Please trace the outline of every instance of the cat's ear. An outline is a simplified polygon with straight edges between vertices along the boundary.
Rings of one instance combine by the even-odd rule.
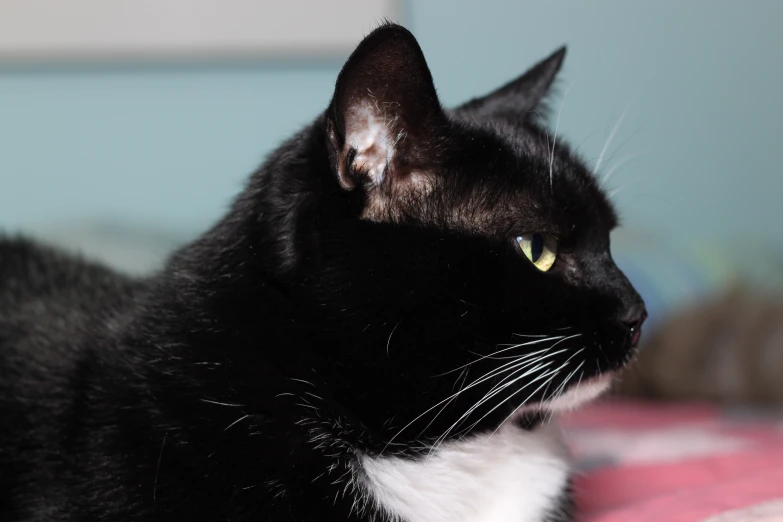
[[[566,48],[562,47],[535,65],[522,75],[489,94],[472,100],[455,109],[484,117],[496,117],[514,120],[519,120],[527,118],[530,112],[536,109],[549,90],[563,62],[566,52]]]
[[[350,190],[362,184],[391,187],[421,180],[421,174],[427,170],[427,163],[433,161],[432,149],[437,140],[438,131],[445,121],[445,115],[438,100],[430,72],[418,43],[409,31],[397,25],[387,24],[375,30],[362,41],[347,61],[338,77],[334,94],[326,119],[327,133],[333,169],[342,188]]]

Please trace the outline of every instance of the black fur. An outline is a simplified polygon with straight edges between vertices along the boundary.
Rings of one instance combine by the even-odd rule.
[[[573,485],[572,481],[569,481],[559,498],[555,501],[553,506],[547,514],[545,518],[544,522],[570,522],[574,520],[575,510],[575,505],[573,491]]]
[[[486,356],[523,335],[582,334],[561,342],[550,370],[584,347],[529,403],[548,398],[580,362],[583,379],[623,366],[633,350],[629,323],[643,319],[642,301],[610,258],[608,236],[616,221],[612,207],[580,160],[559,141],[555,151],[531,112],[541,101],[563,60],[563,49],[496,93],[449,111],[440,108],[425,61],[412,35],[400,27],[386,24],[366,38],[342,70],[331,106],[306,128],[282,145],[252,177],[225,217],[201,237],[174,254],[163,271],[148,279],[134,280],[21,239],[0,240],[0,521],[232,520],[367,521],[379,513],[363,499],[357,455],[395,454],[413,459],[499,381],[502,375],[464,391],[436,417],[437,408],[406,428],[417,416],[454,393],[455,380],[462,376],[469,382],[506,362]],[[381,186],[373,188],[345,134],[349,108],[369,92],[380,103],[396,103],[392,128],[403,131]],[[514,243],[514,236],[531,232],[552,234],[559,239],[559,257],[550,272],[539,272]],[[503,400],[510,399],[462,435],[495,429],[527,396],[514,386],[480,409],[459,430],[465,429]],[[362,217],[371,198],[386,198],[382,213]],[[522,346],[502,355],[524,355],[547,345]],[[413,185],[417,171],[429,180],[426,189]]]

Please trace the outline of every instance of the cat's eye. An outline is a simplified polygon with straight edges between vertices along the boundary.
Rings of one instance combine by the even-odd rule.
[[[541,271],[546,271],[550,269],[554,263],[557,256],[557,242],[556,238],[550,235],[542,234],[525,234],[520,236],[516,237],[516,241],[525,256]]]

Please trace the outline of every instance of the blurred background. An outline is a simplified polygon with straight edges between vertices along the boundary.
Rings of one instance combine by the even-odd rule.
[[[619,0],[546,2],[441,0],[287,0],[119,0],[109,3],[98,0],[0,0],[0,228],[7,233],[22,232],[58,243],[137,274],[155,269],[170,250],[197,235],[221,215],[248,175],[278,143],[327,107],[338,71],[354,45],[383,18],[399,21],[416,34],[427,58],[443,103],[451,105],[495,88],[565,43],[569,49],[553,108],[562,110],[558,132],[597,168],[622,215],[623,227],[613,238],[614,255],[647,300],[653,325],[672,311],[741,283],[765,294],[783,282],[783,177],[780,172],[779,141],[783,133],[783,37],[779,29],[783,2]]]

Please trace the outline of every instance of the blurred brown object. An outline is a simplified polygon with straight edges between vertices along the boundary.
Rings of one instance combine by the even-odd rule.
[[[783,404],[783,295],[767,295],[742,286],[734,286],[724,293],[674,314],[658,326],[644,343],[638,358],[622,376],[617,388],[620,394],[637,397],[668,400],[705,400],[726,404]]]

